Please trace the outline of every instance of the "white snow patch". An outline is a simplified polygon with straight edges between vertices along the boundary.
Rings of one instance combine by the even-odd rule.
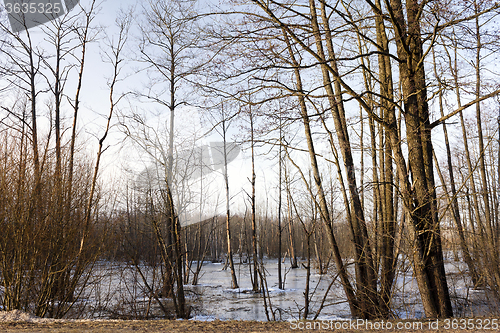
[[[269,293],[280,293],[293,292],[298,290],[294,288],[278,289],[280,288],[278,288],[268,288]]]
[[[317,320],[320,321],[349,321],[353,319],[351,318],[340,317],[335,315],[332,315],[328,316],[318,316]]]
[[[251,288],[236,288],[234,289],[225,289],[224,292],[231,293],[253,293],[253,289]]]
[[[253,288],[238,288],[234,289],[224,289],[223,292],[230,293],[236,293],[253,294],[254,295]],[[272,288],[268,288],[268,292],[273,294],[275,293],[280,294],[282,293],[295,291],[298,289],[290,288],[284,289]],[[259,292],[254,294],[259,294],[260,289]]]
[[[52,319],[40,318],[36,316],[27,313],[20,310],[14,310],[10,311],[0,311],[0,322],[49,322],[54,320]]]
[[[218,319],[217,317],[210,315],[194,315],[193,317],[188,320],[201,321],[214,321]]]

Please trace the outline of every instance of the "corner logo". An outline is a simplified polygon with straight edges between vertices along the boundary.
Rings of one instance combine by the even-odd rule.
[[[65,8],[63,5],[62,0],[4,0],[5,10],[7,12],[11,27],[13,32],[18,32],[32,28],[39,25],[44,24],[59,17],[72,10],[79,2],[79,0],[64,0]]]

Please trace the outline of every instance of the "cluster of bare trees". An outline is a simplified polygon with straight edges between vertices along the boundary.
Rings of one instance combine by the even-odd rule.
[[[297,269],[297,255],[307,258],[308,277],[314,259],[321,273],[332,262],[353,316],[368,319],[391,317],[395,278],[403,253],[410,257],[426,317],[451,317],[453,312],[443,255],[445,238],[457,244],[474,288],[487,288],[500,301],[499,207],[500,203],[500,115],[491,99],[500,93],[497,74],[491,63],[499,49],[495,36],[490,33],[500,6],[487,0],[454,3],[449,1],[381,0],[230,1],[214,9],[190,0],[144,2],[138,16],[134,51],[129,54],[145,81],[128,92],[131,108],[120,112],[119,125],[131,145],[147,158],[148,165],[139,176],[133,173],[113,230],[120,234],[114,253],[133,264],[153,297],[167,316],[172,312],[162,297],[171,299],[176,317],[188,318],[190,310],[184,295],[184,282],[198,283],[204,259],[225,260],[232,273],[231,288],[238,288],[233,255],[252,262],[252,288],[257,293],[266,284],[258,261],[265,255],[278,258],[279,289],[283,287],[281,260],[286,255]],[[119,36],[106,44],[105,57],[114,69],[109,82],[109,105],[103,134],[99,136],[96,162],[84,164],[77,140],[80,99],[87,48],[96,35],[91,23],[95,15],[93,2],[72,16],[67,15],[44,26],[44,45],[28,32],[15,35],[2,25],[1,70],[3,86],[1,179],[2,213],[1,266],[4,308],[25,308],[39,315],[62,317],[71,309],[106,241],[105,226],[112,209],[101,212],[103,200],[110,200],[99,189],[99,163],[120,97],[116,92],[133,14],[124,13],[118,23]],[[175,134],[186,125],[175,121],[179,112],[188,107],[196,107],[220,138],[220,160],[206,165],[206,151],[195,152],[204,133],[194,133],[190,139]],[[251,154],[251,174],[247,175],[249,190],[242,191],[247,213],[234,214],[229,164],[232,136]],[[270,156],[277,181],[275,205],[258,206],[269,193],[259,193],[259,154]],[[151,104],[168,114],[165,124],[148,120],[145,111]],[[219,174],[225,182],[220,194],[209,190],[207,173]],[[142,273],[144,262],[160,272],[156,285]],[[224,200],[224,224],[213,210],[206,202]],[[195,216],[199,223],[181,227],[181,219]],[[71,94],[65,83],[72,77],[77,83]],[[67,113],[72,114],[70,127],[62,120]],[[353,272],[346,262],[353,259]]]
[[[121,55],[130,24],[129,18],[120,21],[120,36],[102,52],[113,68],[113,74],[109,81],[109,110],[103,130],[98,142],[98,152],[95,161],[84,150],[78,136],[82,84],[88,47],[96,38],[98,30],[93,23],[97,10],[95,2],[90,2],[76,12],[64,16],[43,26],[43,37],[28,31],[13,34],[3,18],[0,26],[2,42],[0,71],[2,75],[1,165],[1,217],[0,264],[2,292],[0,296],[3,310],[22,309],[38,316],[63,317],[73,310],[82,310],[81,306],[75,306],[93,274],[91,269],[106,247],[107,227],[110,215],[102,207],[112,204],[102,193],[98,180],[100,160],[117,100],[114,87],[119,78]],[[67,84],[70,79],[77,84]]]
[[[494,134],[486,147],[481,111],[484,101],[498,94],[498,84],[493,74],[483,79],[485,64],[498,49],[493,39],[481,37],[497,14],[498,4],[490,2],[470,2],[464,4],[387,1],[383,2],[361,1],[331,3],[323,0],[294,3],[257,1],[239,2],[237,25],[228,20],[227,27],[210,29],[213,43],[206,48],[224,49],[225,56],[233,60],[224,65],[216,63],[203,90],[215,95],[222,95],[261,110],[261,121],[267,130],[260,134],[261,141],[283,146],[288,150],[303,149],[309,154],[312,182],[288,154],[289,161],[297,167],[319,212],[352,314],[364,318],[386,317],[390,311],[390,302],[399,250],[395,241],[404,234],[409,240],[414,271],[427,317],[448,317],[453,314],[443,259],[441,227],[448,210],[452,206],[462,249],[474,281],[478,279],[468,248],[472,242],[464,236],[472,231],[475,237],[481,237],[490,254],[495,253],[495,227],[498,222],[492,204],[497,182],[488,178],[486,154],[496,143]],[[457,115],[463,118],[464,109],[476,106],[477,164],[471,162],[466,127],[462,132],[469,167],[460,191],[455,188],[447,197],[448,207],[442,207],[433,157],[437,127]],[[335,165],[347,221],[352,229],[351,240],[355,250],[355,278],[351,279],[338,247],[337,237],[333,231],[332,207],[325,193],[320,157]],[[476,60],[463,64],[464,71],[475,73],[473,82],[457,73],[457,59],[467,54],[474,49]],[[284,127],[286,132],[302,128],[305,144],[287,141],[280,134]],[[458,211],[457,197],[465,190],[473,192],[470,210]],[[484,278],[490,288],[497,289],[496,269],[484,262],[489,269]],[[318,154],[323,141],[328,141],[330,153]],[[471,213],[465,233],[459,218]],[[432,115],[431,107],[439,104],[441,115]],[[364,171],[369,164],[373,176],[368,180]],[[371,163],[365,163],[364,154],[371,155]],[[469,102],[463,104],[460,99],[465,93]],[[456,168],[450,157],[449,170]],[[357,160],[361,160],[361,167],[357,168]]]

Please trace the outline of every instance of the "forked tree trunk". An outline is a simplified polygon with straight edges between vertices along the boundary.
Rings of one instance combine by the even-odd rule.
[[[406,20],[401,0],[391,0],[392,22],[397,32],[396,37],[397,53],[400,60],[399,67],[405,110],[405,115],[409,162],[414,188],[414,202],[415,208],[412,212],[412,218],[416,234],[414,241],[416,247],[414,267],[425,311],[427,317],[449,317],[453,315],[445,273],[441,243],[440,228],[438,219],[432,156],[431,130],[427,100],[425,74],[423,65],[420,61],[423,56],[423,44],[420,32],[419,14],[421,5],[413,0],[406,1]]]
[[[389,313],[392,286],[394,281],[396,261],[394,250],[396,224],[395,217],[395,210],[393,198],[394,193],[393,188],[393,158],[391,140],[391,135],[385,127],[381,127],[384,133],[385,143],[383,154],[384,158],[383,181],[383,210],[382,219],[381,280],[381,309],[383,317],[387,317]],[[395,119],[392,68],[389,53],[389,48],[384,21],[381,13],[376,13],[375,19],[377,38],[377,42],[383,53],[379,54],[378,58],[379,68],[380,93],[382,97],[382,118],[388,123],[395,123]],[[382,9],[380,0],[376,0],[376,6]]]
[[[374,318],[379,315],[378,306],[379,301],[377,293],[377,275],[374,270],[372,254],[366,223],[357,186],[354,163],[351,150],[344,109],[340,82],[336,79],[332,81],[330,77],[329,69],[326,65],[338,73],[335,51],[333,47],[332,34],[330,30],[328,16],[326,10],[326,4],[324,0],[320,0],[320,12],[326,45],[328,53],[328,59],[325,55],[323,44],[323,39],[319,25],[315,0],[309,0],[312,30],[316,44],[317,55],[322,59],[321,68],[324,86],[327,96],[345,168],[346,178],[351,204],[352,213],[350,221],[356,254],[356,273],[357,299],[361,318]]]

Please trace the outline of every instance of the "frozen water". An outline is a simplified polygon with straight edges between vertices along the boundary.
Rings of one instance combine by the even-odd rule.
[[[203,266],[204,274],[200,280],[200,286],[185,286],[190,290],[200,295],[198,304],[194,310],[195,314],[213,317],[218,319],[257,320],[263,321],[267,320],[262,293],[253,293],[252,288],[250,269],[248,263],[235,266],[240,289],[229,289],[231,282],[230,270],[222,270],[221,265],[208,263]],[[293,269],[287,264],[282,265],[282,272],[285,279],[285,287],[282,291],[278,288],[277,271],[277,260],[266,260],[265,264],[268,288],[270,300],[269,314],[272,318],[271,310],[275,313],[276,319],[284,320],[296,318],[304,312],[304,294],[306,275],[306,270],[302,268]],[[335,284],[331,289],[324,304],[336,304],[324,307],[322,315],[347,318],[351,315],[346,303],[338,303],[343,301],[343,293],[339,285]],[[311,319],[314,316],[331,281],[331,276],[325,275],[311,274],[310,291],[312,298],[309,311]]]
[[[262,293],[252,293],[251,268],[248,264],[235,264],[239,288],[231,289],[231,274],[229,269],[224,270],[221,263],[204,262],[198,285],[184,285],[187,299],[192,306],[192,317],[198,320],[267,320]],[[116,318],[116,314],[122,310],[144,315],[144,309],[150,309],[148,317],[162,316],[157,303],[145,286],[136,268],[122,264],[102,263],[100,274],[106,276],[94,290],[103,293],[107,288],[111,296],[103,299],[99,293],[85,295],[88,304],[95,309],[93,317],[109,317]],[[264,259],[264,263],[269,297],[267,301],[269,318],[273,318],[272,312],[277,320],[287,320],[301,318],[304,312],[304,298],[306,275],[306,270],[302,265],[292,270],[288,262],[282,264],[282,272],[285,282],[283,291],[278,288],[277,273],[277,259]],[[310,306],[308,318],[313,319],[323,301],[324,306],[318,318],[336,319],[351,318],[350,310],[339,282],[335,280],[325,298],[326,292],[336,273],[333,267],[328,274],[319,275],[315,269],[311,269],[310,284]],[[469,315],[486,315],[489,311],[488,292],[471,290],[471,281],[467,276],[464,264],[447,259],[446,268],[455,314],[459,316]],[[423,318],[424,313],[416,281],[409,261],[402,258],[401,263],[395,278],[392,302],[393,318]],[[147,277],[149,285],[158,284],[159,272],[145,265],[138,266]],[[168,303],[168,299],[161,299],[163,303]],[[349,274],[354,274],[352,265]]]
[[[192,318],[198,320],[251,320],[266,321],[268,317],[278,320],[288,320],[301,318],[304,314],[306,270],[302,265],[292,270],[288,262],[282,265],[282,272],[285,282],[283,291],[278,288],[277,273],[277,260],[264,259],[264,264],[268,287],[267,316],[262,293],[253,293],[251,279],[251,267],[247,264],[235,264],[239,288],[232,290],[230,269],[224,270],[221,263],[204,262],[198,285],[185,285],[186,298],[192,307]],[[92,319],[103,318],[160,318],[164,316],[155,297],[147,287],[138,271],[138,267],[150,286],[157,292],[161,281],[160,271],[147,265],[134,266],[122,263],[100,262],[94,267],[95,279],[83,291],[74,309],[85,309],[77,315],[70,314],[70,317],[88,318]],[[313,319],[323,302],[324,307],[317,318],[323,320],[338,320],[352,318],[339,280],[331,282],[336,273],[333,267],[326,275],[319,275],[315,269],[311,269],[310,284],[310,300],[309,319]],[[491,294],[486,290],[473,290],[463,263],[449,261],[445,264],[455,316],[486,315],[491,312]],[[395,278],[392,302],[393,318],[420,318],[424,316],[417,284],[410,265],[407,261],[403,260]],[[172,306],[170,299],[158,298],[164,305]],[[349,273],[354,274],[351,264]],[[324,296],[331,283],[330,291]],[[28,318],[25,320],[38,320],[35,318]]]

